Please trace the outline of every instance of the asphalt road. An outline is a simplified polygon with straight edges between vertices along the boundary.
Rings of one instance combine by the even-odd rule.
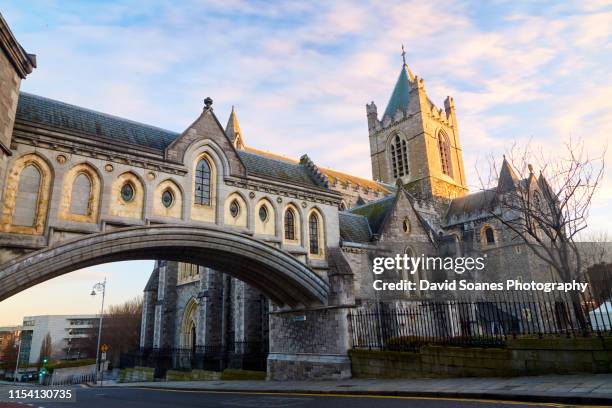
[[[563,406],[558,404],[536,404],[496,401],[482,401],[472,400],[384,397],[362,397],[318,395],[272,394],[246,393],[229,393],[194,391],[181,391],[127,388],[113,388],[109,387],[104,389],[88,388],[76,388],[77,402],[48,402],[33,403],[32,407],[55,408],[70,408],[74,407],[95,408],[110,408],[179,407],[183,408],[195,407],[218,408],[243,407],[270,408],[278,407],[321,408],[337,408],[341,407],[358,408],[395,408],[399,407],[420,408],[467,408],[490,407],[511,407],[515,408],[532,407],[558,407]],[[25,405],[5,405],[0,401],[0,408],[9,407],[22,407]]]

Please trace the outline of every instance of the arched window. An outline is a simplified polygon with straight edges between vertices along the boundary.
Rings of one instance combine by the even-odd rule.
[[[196,167],[195,182],[195,203],[203,205],[210,205],[211,201],[211,169],[209,164],[206,159],[201,159],[198,163]]]
[[[487,245],[488,244],[494,244],[495,242],[495,236],[493,228],[489,226],[485,226],[483,233],[484,231],[483,237]]]
[[[70,213],[81,215],[89,215],[91,211],[90,204],[90,200],[92,189],[92,181],[86,173],[80,173],[73,182],[71,194]]]
[[[540,193],[537,191],[536,190],[533,194],[533,202],[534,208],[536,211],[540,211],[541,209],[542,202]]]
[[[398,136],[400,135],[395,135],[392,141],[390,146],[393,177],[396,178],[403,177],[409,174],[408,167],[407,148],[406,141]]]
[[[232,217],[232,218],[236,218],[239,216],[240,212],[240,205],[239,203],[235,198],[230,204],[229,210]]]
[[[190,282],[199,279],[199,269],[198,265],[186,263],[178,262],[178,282],[181,283],[186,282]]]
[[[16,159],[7,173],[11,177],[7,177],[3,195],[0,205],[2,209],[0,213],[0,232],[39,235],[43,234],[45,227],[51,194],[53,173],[46,160],[35,154],[26,154]],[[71,189],[72,183],[67,184]],[[65,208],[68,209],[68,203]]]
[[[262,204],[259,209],[258,214],[261,222],[264,223],[267,221],[268,221],[269,214],[268,213],[268,209],[266,204]]]
[[[314,213],[312,213],[309,218],[309,253],[315,255],[320,255],[320,238],[319,236],[320,232],[319,217]]]
[[[18,226],[24,226],[31,227],[35,226],[39,199],[39,194],[41,183],[41,174],[38,168],[34,165],[30,164],[20,173],[18,188],[16,197],[12,224]]]
[[[293,209],[289,208],[285,211],[284,224],[284,235],[286,240],[292,241],[296,240],[295,221],[295,214]]]
[[[451,159],[450,148],[450,143],[447,134],[441,130],[438,135],[438,143],[441,166],[442,173],[451,177],[453,176],[452,171]]]

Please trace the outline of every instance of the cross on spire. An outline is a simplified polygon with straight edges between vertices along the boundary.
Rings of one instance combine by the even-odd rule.
[[[406,65],[406,60],[405,58],[406,54],[403,43],[401,47],[402,49],[402,53],[401,53],[403,61],[403,64]]]

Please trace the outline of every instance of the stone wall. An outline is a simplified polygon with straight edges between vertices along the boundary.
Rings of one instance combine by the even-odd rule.
[[[14,121],[21,79],[11,63],[4,53],[0,51],[0,83],[2,83],[2,87],[0,87],[0,145],[9,150],[12,136],[13,125]],[[0,152],[0,155],[4,155],[4,152]]]
[[[166,371],[166,381],[198,381],[217,380],[221,380],[221,372],[201,370],[194,370],[188,371],[170,370]]]
[[[119,377],[118,382],[122,383],[133,382],[149,382],[154,381],[154,368],[137,366],[133,368],[121,369],[119,373]]]
[[[346,353],[349,347],[347,307],[330,307],[321,309],[275,313],[270,313],[270,353],[268,359],[268,380],[330,379],[350,378],[350,362]]]
[[[516,376],[549,374],[590,373],[612,373],[612,337],[595,338],[577,338],[523,339],[509,340],[506,348],[467,348],[443,346],[425,346],[418,352],[404,352],[353,350],[349,353],[351,358],[353,377],[360,378],[464,377],[483,377]]]

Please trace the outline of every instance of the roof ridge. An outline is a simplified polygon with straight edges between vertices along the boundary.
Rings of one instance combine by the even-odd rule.
[[[133,124],[173,134],[179,137],[180,133],[153,125],[148,124],[119,116],[107,113],[65,102],[59,100],[46,97],[22,91],[18,93],[27,97],[31,97],[48,101],[83,111],[110,118],[119,120]]]
[[[363,218],[367,218],[365,215],[353,213],[349,210],[342,210],[344,211],[339,211],[339,215],[346,215],[350,216]]]
[[[261,154],[259,153],[254,152],[240,149],[237,149],[238,153],[241,153],[253,155],[265,158],[266,159],[272,160],[286,164],[298,166],[300,163],[296,161],[291,161],[285,160],[278,158]]]
[[[299,164],[299,160],[295,159],[279,154],[256,148],[249,146],[245,146],[244,150],[243,148],[238,151],[243,151],[248,153],[255,154],[269,158],[281,161],[288,162],[295,164]]]
[[[373,205],[385,200],[393,199],[395,196],[395,194],[390,194],[386,196],[376,200],[373,200],[359,206],[356,206],[350,209],[351,213],[354,210],[359,209]]]

